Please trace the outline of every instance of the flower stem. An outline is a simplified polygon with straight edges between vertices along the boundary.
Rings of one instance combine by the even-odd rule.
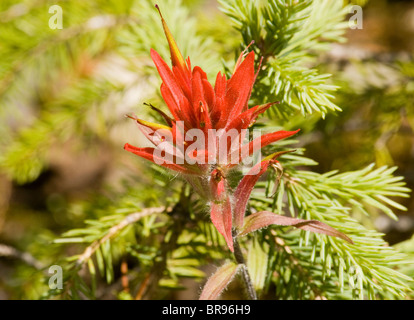
[[[237,237],[233,237],[234,251],[234,256],[236,261],[241,267],[242,277],[247,290],[247,293],[250,300],[257,300],[257,295],[252,282],[242,253],[241,250]]]

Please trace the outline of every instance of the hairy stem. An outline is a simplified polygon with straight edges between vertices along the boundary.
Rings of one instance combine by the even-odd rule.
[[[242,278],[246,287],[248,296],[250,300],[257,300],[257,295],[252,282],[242,253],[241,250],[237,237],[233,237],[234,251],[234,255],[236,262],[240,265],[241,265]]]

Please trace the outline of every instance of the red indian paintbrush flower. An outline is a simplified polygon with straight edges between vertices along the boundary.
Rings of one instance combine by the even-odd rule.
[[[162,79],[161,94],[168,107],[172,117],[152,106],[165,119],[166,125],[157,124],[134,118],[142,132],[154,144],[156,148],[137,148],[127,143],[123,148],[137,155],[167,168],[181,173],[200,195],[206,198],[211,203],[211,219],[216,228],[224,237],[230,250],[233,251],[232,227],[242,230],[246,205],[253,187],[260,177],[282,152],[271,155],[253,167],[241,181],[234,193],[228,188],[226,176],[231,169],[241,164],[256,151],[274,142],[291,136],[300,131],[278,131],[260,136],[245,144],[246,130],[252,126],[258,116],[269,108],[273,103],[248,108],[248,103],[257,74],[254,67],[254,52],[240,54],[231,78],[227,79],[225,75],[219,72],[213,87],[208,80],[205,72],[199,66],[191,67],[190,58],[184,59],[160,12],[163,28],[168,41],[171,55],[172,67],[171,69],[155,50],[151,49],[151,57]]]

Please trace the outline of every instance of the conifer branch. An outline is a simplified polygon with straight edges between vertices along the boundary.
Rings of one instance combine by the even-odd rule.
[[[121,230],[143,218],[143,217],[164,212],[169,212],[172,208],[161,207],[156,208],[146,208],[139,212],[132,213],[127,216],[118,224],[110,228],[106,235],[100,239],[94,242],[84,250],[84,251],[79,257],[76,262],[77,267],[82,265],[91,258],[91,257],[100,246],[118,234]]]

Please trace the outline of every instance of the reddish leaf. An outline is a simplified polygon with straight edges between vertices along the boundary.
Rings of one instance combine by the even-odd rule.
[[[248,49],[254,42],[254,40],[252,40],[248,46],[242,51],[237,60],[234,68],[233,73],[234,74],[248,53]]]
[[[254,51],[251,51],[237,68],[235,72],[230,79],[227,84],[226,102],[226,106],[229,118],[232,119],[236,116],[240,114],[247,105],[252,89],[255,80],[254,63]]]
[[[127,143],[123,146],[125,150],[133,153],[143,158],[155,163],[154,150],[156,149],[152,148],[138,148]],[[199,174],[196,172],[188,169],[172,162],[168,163],[164,162],[165,163],[160,165],[167,168],[181,173],[188,174]],[[157,162],[162,162],[162,159],[158,159],[159,161]]]
[[[328,225],[316,220],[307,220],[289,217],[278,215],[272,212],[266,211],[261,211],[246,217],[243,228],[241,229],[240,236],[245,235],[253,231],[266,227],[270,225],[291,226],[304,230],[336,237],[340,238],[352,244],[354,244],[352,240],[344,234],[333,228]]]
[[[191,73],[189,72],[183,71],[181,68],[174,66],[172,68],[173,73],[178,84],[181,88],[188,99],[191,99]]]
[[[155,64],[159,74],[162,78],[163,82],[168,88],[176,104],[178,105],[183,94],[181,89],[177,82],[175,77],[174,75],[166,63],[155,50],[151,49],[150,53],[154,63]]]
[[[214,89],[216,96],[221,97],[221,98],[224,97],[226,91],[227,81],[226,76],[225,74],[221,74],[221,72],[219,72],[216,77],[216,80]]]
[[[224,201],[224,203],[220,204],[212,203],[211,208],[211,218],[212,222],[221,235],[222,234],[225,239],[228,246],[232,253],[234,250],[233,246],[232,229],[232,214],[230,200],[228,196]]]
[[[212,197],[211,212],[210,214],[212,222],[216,228],[219,232],[224,237],[229,248],[233,253],[234,249],[233,247],[232,228],[232,211],[230,199],[227,194],[226,189],[225,180],[220,171],[216,169],[212,172],[211,176],[210,185]]]
[[[266,171],[271,160],[269,159],[257,164],[243,177],[238,186],[235,192],[234,196],[236,205],[234,209],[234,216],[235,226],[238,228],[242,227],[247,204],[251,193],[255,185],[262,174]],[[253,172],[259,172],[256,174],[250,174]]]
[[[260,148],[262,148],[274,142],[284,139],[293,135],[300,131],[300,129],[299,129],[295,131],[279,131],[262,135],[262,136],[255,139],[247,144],[243,145],[240,150],[235,150],[236,154],[231,154],[231,159],[235,159],[232,157],[236,157],[238,152],[240,159],[239,163],[240,162],[244,159],[242,158],[249,156],[255,151],[254,146],[259,143],[260,143]]]
[[[272,143],[291,136],[294,135],[300,131],[300,129],[298,129],[294,131],[279,131],[263,135],[260,137],[261,141],[261,146],[262,148]]]
[[[212,195],[212,199],[216,201],[221,201],[225,199],[226,191],[225,179],[221,170],[217,169],[214,169],[210,175],[210,190]]]
[[[226,76],[221,74],[221,72],[220,71],[217,75],[214,89],[215,97],[214,105],[212,107],[210,116],[212,120],[213,126],[217,129],[223,128],[218,125],[218,123],[221,117],[221,115],[225,113],[225,96],[227,83]]]
[[[296,150],[288,150],[274,153],[265,158],[264,160],[257,164],[243,177],[238,186],[236,190],[234,195],[235,201],[237,205],[234,210],[234,217],[235,225],[238,229],[243,226],[243,221],[248,201],[250,197],[252,191],[255,185],[259,179],[266,171],[271,163],[277,163],[276,158],[284,154],[295,151]]]
[[[275,103],[270,103],[263,105],[259,105],[249,109],[241,114],[235,118],[229,123],[226,126],[225,130],[230,130],[234,128],[240,132],[242,129],[246,129],[253,124],[256,119],[258,115],[264,112]]]
[[[172,95],[170,89],[163,83],[162,83],[160,88],[161,94],[163,98],[166,103],[168,108],[170,111],[172,115],[175,120],[179,120],[180,119],[178,109],[179,109],[179,105]]]
[[[205,79],[203,79],[203,86],[205,99],[208,105],[209,112],[210,111],[211,111],[215,104],[215,94],[214,90],[212,86],[208,81],[207,78]]]
[[[180,120],[184,121],[186,126],[186,128],[193,128],[197,127],[198,123],[196,119],[196,114],[195,116],[194,111],[190,102],[185,96],[182,96],[179,106],[180,110],[179,111],[180,116]]]
[[[193,109],[195,113],[197,121],[197,125],[206,130],[211,128],[211,123],[209,115],[208,103],[205,99],[205,94],[204,90],[205,86],[202,82],[208,78],[205,73],[200,67],[195,67],[193,71],[192,84],[192,95]]]
[[[238,266],[230,261],[222,266],[209,278],[204,287],[200,296],[199,300],[213,300],[218,298],[222,292],[228,285],[236,274],[238,270]]]

